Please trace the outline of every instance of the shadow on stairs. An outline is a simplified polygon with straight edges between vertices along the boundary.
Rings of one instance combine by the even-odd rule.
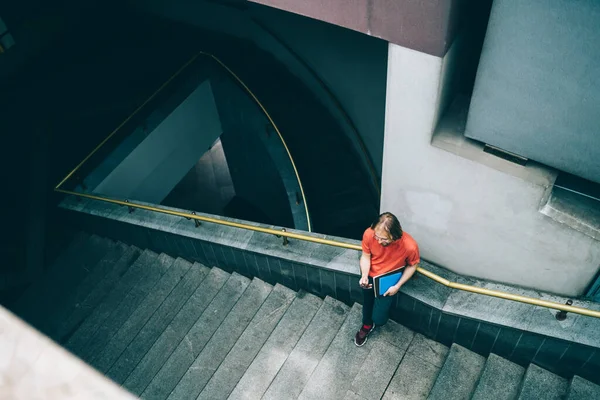
[[[352,339],[361,322],[361,305],[355,304],[351,307],[330,297],[323,299],[302,291],[296,292],[279,284],[273,286],[263,281],[161,254],[80,232],[50,267],[44,278],[32,284],[14,306],[12,311],[129,391],[145,399],[445,399],[600,399],[600,387],[577,376],[569,381],[532,364],[525,368],[492,354],[487,359],[456,344],[450,348],[426,338],[393,321],[374,331],[365,347],[356,347]]]

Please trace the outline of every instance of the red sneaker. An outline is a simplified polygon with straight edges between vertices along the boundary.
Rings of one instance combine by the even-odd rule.
[[[369,328],[371,329],[366,329],[363,324],[355,336],[355,345],[359,347],[364,345],[366,342],[369,334],[374,330],[375,326],[375,324],[374,324]]]

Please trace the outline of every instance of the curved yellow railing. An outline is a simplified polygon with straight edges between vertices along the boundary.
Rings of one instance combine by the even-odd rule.
[[[219,59],[212,54],[200,51],[181,67],[130,115],[119,125],[97,146],[71,171],[67,174],[54,189],[60,189],[63,184],[68,180],[97,152],[129,121],[176,78],[200,56],[204,56],[210,58],[231,75],[240,86],[246,91],[259,107],[275,130],[285,149],[291,164],[299,186],[307,220],[308,231],[312,233],[312,226],[304,189],[296,166],[290,151],[280,131],[272,118],[266,109],[255,95],[241,79],[227,66]]]
[[[124,206],[172,215],[194,220],[212,223],[259,232],[270,234],[321,244],[344,248],[358,251],[362,251],[362,247],[358,245],[314,237],[307,235],[250,225],[208,217],[198,215],[186,212],[175,211],[147,205],[138,204],[133,202],[111,199],[100,196],[83,193],[79,193],[58,188],[55,191],[62,193],[111,203]],[[600,311],[593,310],[519,295],[453,282],[437,275],[421,267],[417,267],[417,272],[445,286],[461,290],[523,303],[574,313],[597,318],[600,318]]]

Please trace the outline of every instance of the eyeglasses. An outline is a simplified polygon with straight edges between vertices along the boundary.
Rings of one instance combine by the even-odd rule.
[[[378,241],[384,243],[391,243],[393,240],[389,238],[386,238],[380,237],[376,234],[374,234],[374,238]]]

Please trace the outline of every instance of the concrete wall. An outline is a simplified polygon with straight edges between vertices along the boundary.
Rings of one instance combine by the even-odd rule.
[[[469,113],[466,135],[476,139],[582,177],[600,183],[600,143],[599,134],[600,74],[600,2],[593,0],[566,1],[558,0],[529,1],[497,0],[493,6]]]
[[[386,42],[349,30],[297,15],[263,6],[251,5],[240,9],[202,1],[190,2],[182,0],[173,1],[161,0],[146,1],[129,0],[134,8],[168,18],[253,41],[256,45],[272,54],[309,87],[337,119],[356,148],[360,151],[354,135],[337,106],[306,65],[312,69],[340,102],[358,131],[367,148],[369,155],[380,177],[382,156],[387,52]]]
[[[2,331],[0,342],[3,358],[0,364],[0,377],[2,377],[1,394],[3,399],[42,399],[55,400],[71,398],[86,399],[101,399],[132,400],[136,398],[65,349],[33,328],[3,307],[0,307],[0,324]]]
[[[131,153],[95,188],[94,192],[116,197],[141,200],[157,204],[164,199],[222,133],[221,124],[210,84],[207,80],[202,84],[172,113],[162,121],[148,137]]]
[[[453,47],[443,59],[390,44],[389,53],[384,158],[383,165],[381,210],[395,213],[407,231],[418,241],[424,258],[461,274],[567,295],[581,295],[598,270],[600,263],[600,242],[564,226],[540,214],[538,210],[553,182],[541,174],[534,179],[519,177],[431,146],[432,135],[445,104],[453,95],[444,91],[445,84],[451,81],[457,55]]]

